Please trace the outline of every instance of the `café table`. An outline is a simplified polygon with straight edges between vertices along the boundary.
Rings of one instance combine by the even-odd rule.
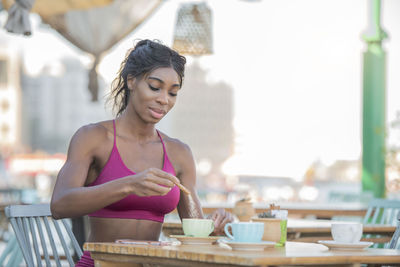
[[[319,240],[327,240],[331,239],[331,224],[340,221],[324,220],[293,219],[289,218],[287,225],[287,238],[289,241],[310,242],[316,242]],[[371,241],[377,243],[384,243],[389,242],[396,228],[395,226],[389,225],[363,225],[363,233],[372,235],[371,237],[362,239],[362,241]],[[183,235],[182,224],[178,221],[174,222],[164,222],[162,230],[165,237],[172,235]]]
[[[282,209],[288,209],[289,217],[302,218],[313,216],[313,217],[321,219],[330,219],[334,216],[354,216],[363,217],[366,213],[368,206],[364,203],[357,202],[347,203],[345,205],[336,203],[294,203],[289,202],[281,203],[276,203]],[[82,246],[88,235],[87,230],[87,219],[82,217],[72,218],[72,228],[78,242]],[[230,212],[233,212],[234,203],[202,203],[202,209],[204,214],[210,214],[218,208],[223,208]],[[255,203],[254,206],[256,213],[261,213],[268,210],[269,204],[267,203]],[[171,227],[167,225],[165,228],[165,235],[173,234],[175,230]],[[170,215],[178,216],[176,208]],[[178,229],[176,234],[183,231]]]
[[[361,250],[329,250],[326,246],[314,243],[292,242],[287,242],[285,247],[273,248],[267,248],[262,251],[231,250],[231,249],[221,245],[150,245],[128,244],[93,242],[89,242],[84,244],[84,250],[90,251],[92,257],[95,261],[95,266],[100,267],[118,266],[120,267],[135,266],[139,263],[146,264],[154,264],[158,266],[217,266],[221,267],[234,266],[279,266],[296,265],[305,266],[310,265],[319,266],[323,265],[348,266],[359,266],[359,264],[381,264],[390,265],[400,263],[400,250],[386,249],[377,249],[369,248]]]

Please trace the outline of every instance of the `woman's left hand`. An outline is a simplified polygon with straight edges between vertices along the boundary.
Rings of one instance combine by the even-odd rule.
[[[216,210],[206,218],[211,219],[214,221],[214,228],[213,235],[225,235],[224,228],[225,224],[226,224],[233,221],[233,215],[225,210],[221,208]]]

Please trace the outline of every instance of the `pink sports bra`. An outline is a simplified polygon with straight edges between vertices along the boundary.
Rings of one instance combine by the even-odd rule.
[[[170,192],[163,196],[147,196],[143,197],[132,194],[110,205],[88,215],[92,217],[115,218],[140,219],[160,222],[164,222],[164,215],[176,209],[180,196],[179,187],[175,186],[170,191]],[[114,144],[108,161],[95,181],[87,186],[93,186],[103,184],[116,179],[135,174],[135,173],[126,166],[121,158],[116,145],[116,132],[115,121],[113,121],[114,133]],[[165,145],[159,132],[157,132],[162,144],[164,157],[163,160],[163,166],[162,170],[171,174],[176,175],[173,167],[167,155]]]

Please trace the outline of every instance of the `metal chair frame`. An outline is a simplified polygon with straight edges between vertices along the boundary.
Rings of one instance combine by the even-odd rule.
[[[383,224],[396,225],[397,220],[397,216],[400,215],[400,200],[390,199],[374,199],[369,202],[367,211],[365,215],[363,220],[363,224]],[[384,248],[389,247],[390,243],[376,243],[371,247],[378,248]],[[370,238],[374,235],[365,235],[366,238]]]
[[[396,220],[397,216],[400,211],[400,200],[384,199],[374,199],[370,201],[370,202],[365,216],[363,220],[363,224],[385,224],[396,225]]]
[[[388,247],[392,249],[400,249],[400,217],[400,213],[398,213],[397,220],[397,226],[395,231],[390,242]]]

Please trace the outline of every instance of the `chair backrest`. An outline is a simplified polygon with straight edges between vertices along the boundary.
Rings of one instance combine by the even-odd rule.
[[[397,220],[397,226],[395,231],[389,244],[389,248],[394,249],[400,249],[400,213],[398,213]]]
[[[75,265],[72,256],[73,250],[79,258],[83,255],[82,251],[72,232],[70,224],[67,219],[55,220],[52,217],[49,204],[35,204],[33,205],[11,205],[6,207],[5,214],[9,219],[16,236],[18,243],[20,247],[25,261],[28,267],[35,266],[41,266],[45,263],[46,266],[61,266],[60,258],[65,257],[71,267]]]
[[[365,192],[349,192],[341,190],[342,191],[339,191],[333,190],[329,192],[328,197],[328,201],[331,202],[342,202],[347,203],[351,202],[368,203],[373,199],[373,193],[369,191]]]
[[[363,220],[363,224],[384,224],[397,225],[397,216],[400,211],[400,200],[386,199],[372,199],[368,205],[368,208],[365,216]]]

